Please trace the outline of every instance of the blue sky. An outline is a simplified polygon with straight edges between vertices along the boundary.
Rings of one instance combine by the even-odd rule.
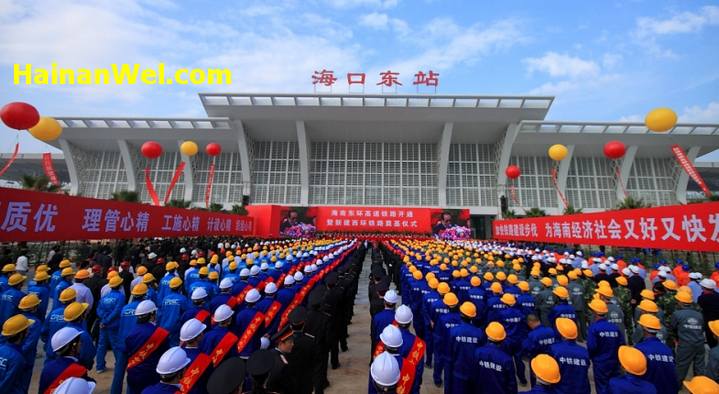
[[[43,114],[61,116],[205,116],[196,92],[219,91],[312,92],[311,77],[313,70],[332,69],[342,82],[346,72],[367,72],[367,93],[380,92],[374,84],[381,70],[399,71],[404,86],[399,92],[413,93],[412,76],[417,70],[440,72],[439,93],[556,95],[548,120],[640,120],[651,107],[670,106],[679,114],[681,122],[719,123],[719,2],[683,1],[539,1],[345,0],[185,2],[126,0],[104,1],[0,0],[0,102],[25,101],[35,104]],[[139,63],[150,68],[163,61],[170,67],[227,67],[234,73],[232,86],[93,86],[87,87],[13,86],[11,72],[13,63],[32,63],[36,66],[48,66],[53,61],[65,67],[106,67],[112,63]],[[44,152],[48,146],[21,133],[22,152]],[[15,140],[15,132],[0,126],[0,151],[9,152]],[[348,91],[344,82],[334,88],[335,93]]]

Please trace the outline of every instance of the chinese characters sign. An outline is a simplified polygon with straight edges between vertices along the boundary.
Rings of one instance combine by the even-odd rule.
[[[135,238],[140,237],[158,237],[216,235],[247,235],[253,232],[253,219],[248,217],[194,210],[158,207],[141,204],[116,202],[116,201],[85,198],[13,189],[0,188],[0,242]]]
[[[429,233],[431,229],[430,219],[432,210],[427,208],[383,207],[354,207],[348,206],[326,207],[317,207],[316,226],[320,231],[375,232],[400,233],[404,232],[421,233]]]
[[[502,240],[515,240],[558,243],[586,244],[665,249],[704,251],[719,251],[719,202],[612,211],[597,213],[508,220],[496,220],[493,224],[494,239]]]
[[[404,85],[400,78],[400,73],[388,70],[380,72],[375,80],[370,81],[371,84],[383,87],[395,87]],[[414,74],[414,78],[412,82],[412,86],[424,86],[437,88],[439,85],[439,73],[431,70],[426,72],[420,71]],[[311,77],[312,83],[315,87],[319,86],[332,87],[338,80],[333,70],[321,69],[323,70],[315,70]],[[346,74],[347,86],[358,85],[364,86],[367,79],[366,73],[362,72],[348,72]]]

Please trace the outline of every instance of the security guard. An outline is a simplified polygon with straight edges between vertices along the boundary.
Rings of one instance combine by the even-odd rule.
[[[435,366],[433,370],[433,379],[436,386],[442,386],[442,374],[444,374],[446,384],[451,384],[451,372],[449,369],[449,344],[450,335],[449,331],[454,327],[458,326],[462,321],[458,310],[459,302],[458,298],[454,293],[450,292],[443,296],[443,301],[447,309],[445,313],[439,314],[433,330],[434,337],[435,361]]]
[[[44,322],[46,316],[49,303],[49,288],[48,284],[50,278],[46,271],[36,271],[34,278],[34,284],[31,284],[28,288],[28,292],[36,295],[40,301],[36,311],[36,315],[40,322]]]
[[[157,309],[154,303],[150,300],[143,300],[138,305],[135,311],[137,322],[135,326],[125,338],[124,357],[127,362],[126,370],[127,376],[128,394],[139,394],[146,388],[158,382],[159,378],[155,370],[161,356],[168,348],[168,339],[169,333],[161,327],[157,327],[154,322]]]
[[[3,292],[0,296],[0,321],[5,321],[11,317],[19,313],[18,307],[19,301],[27,294],[20,290],[25,282],[26,277],[18,273],[14,273],[8,279],[8,289]]]
[[[274,392],[270,391],[267,387],[268,378],[275,367],[275,360],[272,354],[269,350],[260,350],[253,353],[247,361],[247,374],[251,376],[251,384],[252,390],[248,393],[257,394],[277,394]]]
[[[100,333],[96,358],[97,368],[97,372],[101,373],[105,371],[105,357],[108,346],[111,346],[116,361],[121,359],[120,353],[122,352],[121,338],[119,333],[121,314],[124,303],[125,297],[120,291],[123,281],[118,275],[109,280],[110,292],[101,298],[97,310],[97,316],[99,323]]]
[[[61,382],[72,377],[82,378],[88,381],[95,382],[88,375],[88,370],[76,360],[79,355],[80,339],[81,332],[74,328],[68,327],[64,327],[56,332],[52,337],[51,342],[51,349],[59,356],[47,363],[42,370],[39,382],[39,393],[51,393],[59,386]]]
[[[647,359],[647,371],[643,378],[648,381],[654,384],[659,394],[673,394],[679,391],[678,381],[676,377],[676,369],[673,351],[656,337],[662,327],[660,321],[656,316],[649,314],[644,314],[640,316],[637,327],[641,329],[643,333],[643,338],[637,343],[635,347],[644,354]]]
[[[64,318],[64,311],[66,306],[75,301],[76,294],[74,289],[67,288],[59,297],[60,304],[56,305],[56,308],[52,310],[44,322],[42,331],[41,332],[41,338],[44,343],[45,363],[46,364],[51,360],[55,358],[55,355],[50,344],[50,340],[57,331],[66,325]]]
[[[165,351],[159,359],[154,371],[159,377],[159,382],[153,384],[145,388],[141,394],[174,394],[180,392],[183,387],[181,384],[182,379],[185,372],[192,361],[181,347],[173,347]]]
[[[217,394],[240,393],[244,382],[246,371],[245,361],[237,357],[222,362],[221,366],[215,369],[209,379],[207,388],[209,394]],[[234,263],[233,261],[230,265]]]
[[[322,394],[325,388],[329,386],[327,378],[328,356],[329,351],[328,336],[330,317],[326,312],[321,309],[325,290],[324,288],[318,287],[309,293],[308,300],[308,312],[304,330],[315,338],[317,354],[317,363],[312,376],[313,387],[316,394]]]
[[[689,367],[693,362],[693,367],[694,375],[705,375],[705,366],[704,359],[705,353],[703,328],[704,328],[703,316],[700,312],[692,308],[693,302],[692,297],[690,292],[682,291],[678,291],[675,296],[677,303],[677,308],[670,318],[670,324],[669,328],[675,338],[677,338],[676,355],[677,378],[679,384],[683,381],[689,369]]]
[[[294,335],[289,325],[285,325],[279,332],[272,336],[271,342],[275,344],[274,348],[269,351],[273,357],[274,365],[267,382],[267,386],[268,390],[275,391],[279,393],[288,393],[293,392],[296,388],[296,384],[289,372],[289,362],[287,357],[293,352],[294,342]]]
[[[67,327],[72,327],[81,332],[81,339],[80,354],[78,358],[79,362],[89,370],[93,367],[96,350],[91,336],[85,327],[85,320],[89,305],[86,303],[80,303],[76,301],[67,306],[64,311],[64,318]]]
[[[374,359],[370,368],[370,373],[371,381],[368,387],[368,393],[384,393],[389,394],[396,393],[396,386],[400,379],[400,368],[396,358],[387,352],[383,352]]]
[[[598,394],[611,393],[608,385],[610,379],[619,374],[619,363],[617,357],[617,349],[625,343],[624,338],[622,333],[616,325],[607,321],[606,316],[608,312],[607,304],[603,300],[595,299],[589,305],[589,309],[593,312],[594,320],[588,328],[587,347],[592,363],[596,390]]]
[[[539,354],[548,354],[549,352],[550,346],[556,342],[556,334],[554,329],[541,325],[539,318],[536,314],[529,314],[526,319],[526,323],[529,329],[529,331],[526,337],[522,342],[521,357],[531,360]],[[534,385],[536,378],[530,369],[530,382]]]
[[[476,317],[477,313],[476,307],[472,302],[466,301],[460,306],[459,310],[461,318],[461,322],[457,326],[450,328],[448,338],[449,342],[448,347],[449,353],[447,369],[450,373],[450,377],[445,377],[445,381],[447,385],[445,392],[452,394],[457,393],[457,394],[470,392],[474,368],[472,364],[474,354],[477,348],[486,344],[486,337],[481,329],[473,325],[472,322]],[[447,389],[451,387],[451,391]]]
[[[210,330],[206,334],[201,345],[201,350],[211,358],[213,363],[213,367],[218,367],[223,360],[232,358],[238,356],[236,345],[239,338],[230,329],[234,312],[228,305],[224,304],[219,306],[214,312],[213,319],[215,326]]]
[[[34,294],[29,294],[22,298],[18,306],[21,315],[30,320],[37,322],[29,327],[21,348],[25,361],[22,381],[19,383],[26,392],[30,386],[37,350],[37,345],[41,335],[42,326],[37,319],[37,309],[40,304],[40,299]]]
[[[293,333],[293,349],[286,357],[288,362],[287,373],[290,380],[294,383],[295,387],[294,392],[301,394],[311,394],[313,390],[313,381],[312,376],[318,362],[318,352],[316,348],[315,337],[304,331],[305,324],[307,317],[307,312],[304,307],[299,306],[290,312],[289,317],[290,326]]]
[[[198,320],[193,318],[184,323],[180,331],[181,348],[185,351],[187,356],[191,361],[181,381],[183,388],[182,393],[201,394],[206,393],[206,388],[207,382],[212,371],[212,361],[209,356],[201,350],[200,345],[203,339],[203,334],[207,326]]]
[[[544,354],[540,354],[532,359],[530,363],[531,369],[533,373],[537,378],[537,384],[530,391],[526,392],[532,394],[557,393],[556,388],[566,376],[560,372],[560,367],[556,360],[551,356]]]
[[[27,388],[24,388],[22,384],[23,375],[28,367],[24,356],[22,352],[22,345],[28,333],[29,329],[36,321],[30,320],[23,315],[17,314],[4,321],[2,327],[2,341],[0,341],[0,388],[3,388],[3,393],[14,394],[23,394],[27,392]]]
[[[169,346],[175,346],[179,344],[179,333],[182,323],[181,319],[184,313],[190,308],[190,304],[186,296],[180,293],[182,286],[182,280],[178,277],[172,277],[167,285],[167,290],[162,299],[158,312],[158,325],[166,330],[170,333],[169,342]]]
[[[516,306],[516,298],[514,294],[509,293],[505,293],[501,298],[502,303],[507,306],[499,311],[499,321],[503,326],[507,334],[507,338],[503,344],[503,348],[513,357],[515,364],[515,369],[521,385],[526,385],[527,383],[524,364],[520,357],[522,341],[527,337],[528,331],[522,312]]]
[[[625,375],[612,378],[609,382],[609,393],[635,394],[656,394],[657,391],[654,385],[643,378],[647,370],[647,362],[646,358],[642,352],[630,346],[621,346],[618,351],[618,357],[622,367],[626,373]]]
[[[506,334],[503,326],[497,322],[490,322],[485,329],[485,333],[488,339],[488,343],[480,347],[475,351],[473,365],[474,372],[473,392],[482,392],[504,394],[513,394],[517,393],[517,383],[515,373],[514,363],[511,356],[502,349]]]
[[[553,386],[554,392],[560,394],[590,394],[590,385],[588,377],[590,362],[589,354],[587,349],[577,344],[576,340],[578,336],[578,328],[575,322],[570,319],[561,317],[556,319],[555,323],[555,327],[562,339],[549,347],[549,353],[554,359],[559,361],[559,370],[562,377],[561,381]]]

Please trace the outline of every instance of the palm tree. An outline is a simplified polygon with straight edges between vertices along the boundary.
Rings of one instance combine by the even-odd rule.
[[[209,210],[212,212],[224,212],[223,205],[224,204],[216,203],[211,203],[209,207]]]
[[[540,208],[534,207],[526,211],[525,214],[526,217],[540,217],[547,216],[546,212]]]
[[[503,218],[508,219],[513,219],[518,217],[515,211],[513,210],[508,210],[502,214]]]
[[[35,176],[27,175],[23,175],[21,181],[23,189],[38,191],[49,192],[56,192],[60,191],[61,187],[57,185],[51,183],[49,178],[45,175]]]
[[[624,200],[619,203],[617,207],[618,210],[630,209],[643,208],[647,208],[651,206],[649,203],[644,202],[642,198],[635,198],[631,196],[627,196]]]
[[[116,201],[129,202],[140,202],[139,194],[134,191],[122,190],[112,193],[111,199]]]
[[[233,204],[232,207],[231,212],[234,214],[246,216],[248,213],[247,208],[246,210],[245,206],[237,204]]]
[[[582,213],[582,208],[574,208],[574,206],[570,204],[565,209],[563,213],[566,215],[577,214]]]
[[[189,208],[191,205],[191,201],[180,200],[176,199],[172,199],[165,205],[169,207],[184,208]]]

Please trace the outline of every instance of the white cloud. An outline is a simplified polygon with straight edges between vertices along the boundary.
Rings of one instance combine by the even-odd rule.
[[[719,101],[712,101],[704,107],[698,106],[685,107],[683,111],[678,117],[680,123],[708,123],[719,124]]]
[[[360,25],[379,30],[387,28],[389,23],[389,17],[387,14],[374,12],[373,13],[362,15],[359,20]]]
[[[602,66],[606,69],[610,69],[615,67],[621,63],[623,59],[623,55],[616,53],[605,53],[602,58]]]
[[[553,52],[547,52],[542,57],[532,58],[527,58],[523,60],[526,65],[529,72],[543,72],[548,74],[552,77],[564,77],[575,78],[594,77],[598,75],[600,71],[600,67],[596,62]]]
[[[673,59],[679,57],[674,51],[663,47],[657,42],[660,37],[676,34],[695,33],[709,26],[715,26],[719,25],[719,6],[705,6],[696,12],[691,12],[687,11],[676,14],[667,19],[663,19],[648,17],[643,17],[637,18],[635,28],[631,34],[636,44],[648,51],[651,55],[661,58]]]
[[[644,121],[644,116],[637,114],[633,114],[629,115],[623,116],[618,119],[619,122],[638,123],[643,123]]]
[[[326,3],[335,8],[341,9],[345,9],[361,7],[366,7],[387,9],[391,8],[396,7],[400,0],[324,0]]]

